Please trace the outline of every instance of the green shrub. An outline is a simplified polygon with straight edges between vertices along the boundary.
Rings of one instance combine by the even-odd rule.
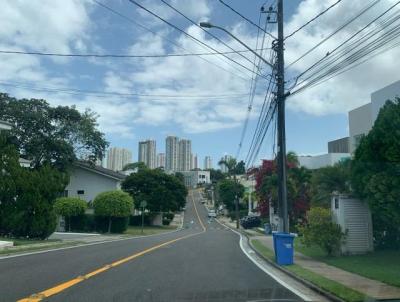
[[[120,217],[127,218],[130,214],[133,207],[133,200],[131,196],[127,193],[120,190],[115,190],[101,193],[97,195],[93,202],[94,212],[96,216],[106,217],[108,221],[108,225],[107,229],[109,233],[112,231],[112,223],[118,221],[112,218]],[[128,219],[125,219],[126,223],[128,223]]]
[[[174,213],[163,213],[163,219],[167,219],[171,221],[172,221],[174,217]]]
[[[162,220],[162,224],[165,225],[169,225],[171,222],[171,220],[165,218]]]
[[[54,210],[56,214],[60,215],[65,217],[67,222],[68,230],[71,231],[71,217],[83,215],[87,207],[87,205],[86,201],[80,199],[75,197],[63,197],[57,199],[54,205]]]
[[[345,237],[345,234],[341,230],[340,226],[336,224],[332,221],[331,210],[319,207],[312,207],[307,213],[307,223],[297,227],[302,235],[301,240],[302,243],[307,246],[317,245],[321,248],[330,256],[338,253],[340,249],[341,244]]]
[[[133,215],[129,217],[129,225],[134,226],[141,226],[142,224],[142,215]],[[144,224],[145,226],[149,226],[151,225],[152,217],[150,214],[146,213],[145,212],[144,219]]]

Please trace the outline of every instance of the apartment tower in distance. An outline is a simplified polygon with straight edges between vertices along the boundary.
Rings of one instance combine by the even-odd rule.
[[[113,147],[108,150],[107,155],[107,168],[116,171],[121,171],[126,164],[132,163],[132,153],[129,149]]]
[[[212,169],[212,160],[210,156],[205,156],[204,161],[203,169],[206,170]]]
[[[165,168],[165,153],[158,153],[157,156],[157,165],[156,163],[157,168]]]
[[[179,171],[189,171],[191,170],[192,162],[191,142],[191,141],[186,139],[182,139],[180,140],[179,141],[179,149],[178,154],[179,160],[178,158],[179,166]]]
[[[197,154],[192,154],[191,157],[191,170],[193,169],[197,169],[199,168],[198,163],[198,158]]]
[[[178,163],[178,157],[179,141],[178,137],[174,136],[169,136],[166,138],[166,142],[165,163],[165,170],[168,171],[178,171],[179,168]]]
[[[139,146],[138,161],[141,162],[145,163],[145,164],[148,168],[152,169],[156,168],[156,141],[154,140],[147,140],[145,141],[141,141],[139,142]]]

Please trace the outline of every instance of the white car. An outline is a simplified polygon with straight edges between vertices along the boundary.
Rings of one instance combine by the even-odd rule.
[[[208,213],[208,217],[212,218],[210,217],[216,217],[217,216],[215,210],[209,210]]]

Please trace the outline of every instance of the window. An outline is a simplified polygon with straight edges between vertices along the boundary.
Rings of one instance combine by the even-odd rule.
[[[85,191],[83,190],[77,190],[77,194],[80,195],[84,195],[85,193]]]
[[[334,200],[335,205],[335,209],[338,209],[339,207],[339,199],[336,197]]]

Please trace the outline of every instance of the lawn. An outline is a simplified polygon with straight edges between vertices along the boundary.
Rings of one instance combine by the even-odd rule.
[[[346,301],[354,302],[361,301],[365,301],[366,296],[333,280],[328,279],[309,270],[305,269],[298,265],[294,264],[295,265],[285,266],[285,268],[300,277],[333,294],[337,296]],[[266,247],[258,240],[250,240],[253,246],[260,254],[266,258],[275,261],[274,252]]]
[[[127,230],[126,230],[124,234],[132,235],[134,236],[149,235],[158,234],[174,230],[177,228],[174,226],[144,226],[143,230],[143,234],[141,226],[129,226]]]
[[[295,242],[295,249],[301,253],[310,257],[315,258],[328,264],[369,278],[381,281],[388,284],[400,287],[400,251],[389,250],[383,251],[377,251],[363,255],[342,256],[334,257],[327,257],[321,249],[317,247],[309,247],[309,248],[302,246],[298,239]]]
[[[58,242],[62,240],[56,239],[41,240],[39,239],[30,239],[22,238],[24,239],[19,238],[15,238],[3,237],[0,236],[0,241],[13,241],[14,245],[14,246],[18,246],[34,244],[43,243]]]

